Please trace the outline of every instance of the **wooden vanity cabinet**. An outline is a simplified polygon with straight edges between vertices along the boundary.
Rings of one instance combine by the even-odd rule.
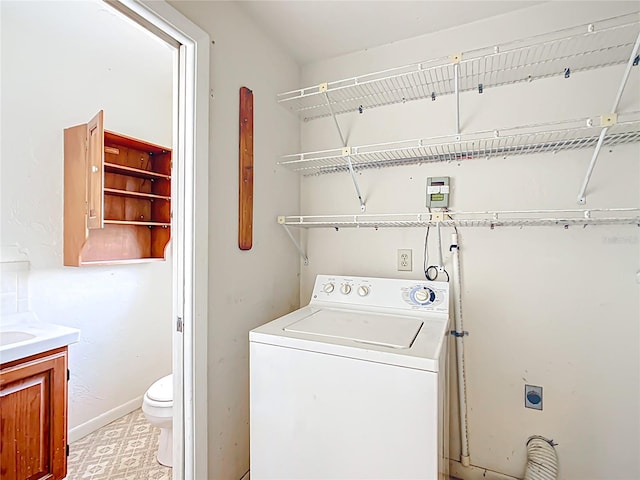
[[[67,346],[0,365],[0,480],[56,480],[65,478],[67,471],[67,407],[68,403],[67,382]]]
[[[105,130],[103,113],[101,110],[90,122],[64,130],[64,266],[79,266],[160,261],[165,260],[165,251],[171,235],[171,185],[172,151],[168,148]]]

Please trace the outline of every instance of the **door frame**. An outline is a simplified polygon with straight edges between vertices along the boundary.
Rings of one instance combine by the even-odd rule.
[[[208,254],[208,161],[209,126],[209,54],[210,40],[208,34],[163,0],[102,0],[145,29],[176,48],[174,64],[173,148],[174,154],[172,197],[173,307],[172,312],[175,325],[173,336],[174,411],[173,416],[173,480],[195,480],[208,478],[207,396]]]

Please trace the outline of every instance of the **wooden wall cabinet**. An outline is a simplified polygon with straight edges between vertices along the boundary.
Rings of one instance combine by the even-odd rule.
[[[67,471],[67,346],[4,364],[0,366],[0,454],[0,479],[5,480],[56,480],[65,478]]]
[[[64,129],[64,266],[80,266],[159,261],[165,260],[165,251],[171,235],[171,179],[172,157],[171,149],[105,130],[103,113],[101,110],[89,123]]]

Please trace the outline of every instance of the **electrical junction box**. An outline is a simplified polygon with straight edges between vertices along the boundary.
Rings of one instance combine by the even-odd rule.
[[[450,177],[427,177],[427,184],[426,207],[431,208],[448,208],[449,204],[449,189]]]

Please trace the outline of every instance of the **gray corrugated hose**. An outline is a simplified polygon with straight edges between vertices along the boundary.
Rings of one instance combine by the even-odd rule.
[[[558,469],[558,458],[553,441],[537,435],[529,437],[527,444],[527,454],[528,460],[524,480],[553,480],[557,479]]]

